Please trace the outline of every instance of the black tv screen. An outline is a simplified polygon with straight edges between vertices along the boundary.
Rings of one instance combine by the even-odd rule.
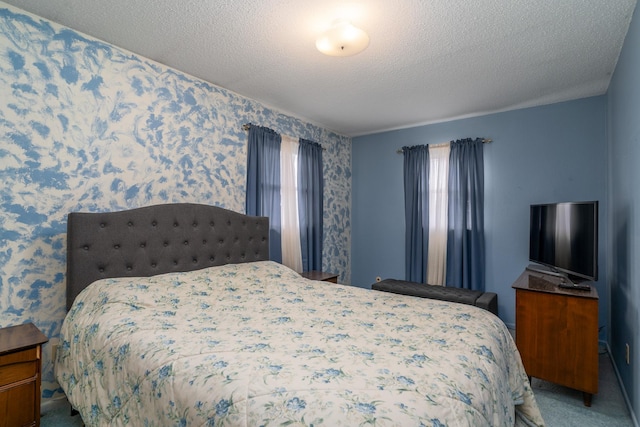
[[[531,205],[530,214],[530,235],[529,260],[549,267],[553,270],[584,279],[596,281],[598,276],[598,201],[589,202],[571,202]]]

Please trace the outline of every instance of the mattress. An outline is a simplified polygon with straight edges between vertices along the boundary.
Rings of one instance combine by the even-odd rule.
[[[63,323],[55,376],[87,426],[162,426],[166,425],[223,426],[318,425],[337,426],[375,425],[482,426],[544,425],[513,339],[501,320],[486,310],[462,304],[417,298],[304,279],[290,269],[270,261],[214,267],[185,273],[173,273],[145,278],[102,279],[91,284],[76,299]]]

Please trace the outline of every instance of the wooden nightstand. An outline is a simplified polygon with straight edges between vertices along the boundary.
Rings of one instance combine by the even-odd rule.
[[[41,375],[41,345],[49,340],[38,328],[31,323],[0,329],[0,427],[21,426],[40,426]]]
[[[309,271],[301,273],[302,277],[312,280],[329,282],[337,284],[338,277],[339,275],[337,274],[319,271]]]

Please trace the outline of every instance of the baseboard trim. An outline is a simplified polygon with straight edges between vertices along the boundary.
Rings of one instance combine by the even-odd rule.
[[[623,382],[619,371],[612,353],[608,342],[605,342],[606,349],[613,366],[618,382],[626,404],[632,420],[634,427],[640,427],[639,423],[630,401]]]

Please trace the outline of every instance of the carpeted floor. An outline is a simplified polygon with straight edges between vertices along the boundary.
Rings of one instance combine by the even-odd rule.
[[[563,427],[633,427],[634,425],[619,385],[610,357],[606,351],[599,355],[599,376],[598,393],[592,397],[592,407],[585,407],[583,403],[582,392],[570,389],[534,378],[532,380],[532,388],[546,424],[550,427],[558,426]]]
[[[56,404],[41,414],[40,427],[82,427],[83,423],[80,415],[70,416],[70,405],[65,401],[64,404]]]
[[[599,393],[593,396],[591,408],[583,406],[582,392],[569,389],[534,378],[532,382],[532,387],[547,427],[634,427],[632,419],[627,408],[610,359],[607,352],[600,354],[599,365]],[[58,405],[43,414],[41,418],[41,427],[82,427],[82,421],[79,415],[70,416],[70,407],[66,404]]]

